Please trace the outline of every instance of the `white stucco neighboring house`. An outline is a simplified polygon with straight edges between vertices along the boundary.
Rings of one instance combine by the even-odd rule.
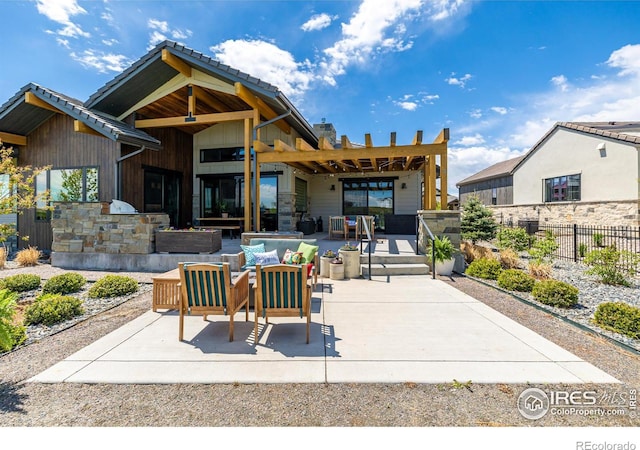
[[[640,226],[640,122],[558,122],[538,141],[510,171],[513,185],[513,197],[512,204],[492,206],[495,215],[500,221],[515,223],[524,220],[532,220],[550,224],[615,225]],[[473,187],[466,183],[464,189],[473,191]]]

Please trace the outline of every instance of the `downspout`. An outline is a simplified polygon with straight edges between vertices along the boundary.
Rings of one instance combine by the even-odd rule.
[[[251,148],[253,149],[253,144],[257,139],[257,133],[258,129],[276,122],[292,114],[292,110],[288,109],[286,112],[265,122],[263,122],[253,127],[252,138],[252,144]],[[251,201],[254,201],[257,197],[256,173],[258,172],[257,157],[254,149],[251,156],[253,156],[252,161],[251,193],[252,197]],[[259,223],[257,223],[257,218],[258,214],[251,214],[252,222],[252,229],[259,232]],[[259,205],[255,205],[256,212],[259,209]]]
[[[117,158],[114,167],[114,187],[115,193],[114,199],[121,200],[121,186],[120,167],[120,163],[125,160],[129,158],[137,155],[141,153],[146,149],[146,145],[141,145],[140,149],[121,157]]]

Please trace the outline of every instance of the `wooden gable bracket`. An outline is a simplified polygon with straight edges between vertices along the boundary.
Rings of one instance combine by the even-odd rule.
[[[161,58],[163,62],[170,66],[179,72],[186,77],[189,78],[192,76],[192,70],[191,66],[178,57],[174,55],[167,49],[163,49]]]
[[[168,127],[174,127],[187,126],[195,124],[213,124],[222,122],[237,121],[253,118],[253,111],[250,110],[236,111],[217,113],[190,116],[185,116],[151,119],[135,120],[135,128],[141,128]]]
[[[25,92],[25,103],[35,106],[57,113],[64,114],[64,112],[41,99],[32,92]]]
[[[98,132],[84,123],[78,120],[74,120],[74,131],[77,132],[81,132],[87,134],[103,137],[105,137],[104,135]]]
[[[236,95],[255,110],[259,111],[260,114],[268,120],[280,116],[262,100],[256,96],[247,88],[239,82],[235,82]],[[275,125],[287,134],[291,134],[291,126],[283,119],[276,121]]]
[[[23,146],[27,146],[27,138],[26,136],[9,133],[4,132],[0,132],[0,142],[5,143]]]

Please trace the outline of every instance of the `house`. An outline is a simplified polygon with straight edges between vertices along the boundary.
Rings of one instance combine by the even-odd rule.
[[[436,210],[438,187],[447,199],[447,129],[443,129],[432,144],[423,144],[422,131],[417,131],[410,145],[399,145],[393,131],[386,144],[375,146],[369,133],[364,136],[364,144],[355,144],[345,135],[338,139],[331,123],[311,125],[278,88],[170,40],[159,44],[83,102],[32,82],[26,85],[0,107],[0,140],[16,149],[19,165],[52,166],[37,179],[36,191],[50,190],[53,202],[127,202],[136,212],[168,214],[170,226],[181,228],[197,225],[224,213],[235,217],[243,230],[293,230],[304,215],[315,217],[364,214],[377,215],[379,228],[385,229],[385,218],[410,217],[413,222],[418,210]],[[18,217],[19,234],[31,236],[28,244],[45,251],[52,248],[51,212],[43,205]]]
[[[540,223],[589,225],[602,224],[625,226],[640,226],[640,122],[558,122],[523,156],[490,167],[458,183],[462,205],[467,197],[475,192],[484,204],[491,206],[496,217],[503,222],[512,223],[535,221]]]

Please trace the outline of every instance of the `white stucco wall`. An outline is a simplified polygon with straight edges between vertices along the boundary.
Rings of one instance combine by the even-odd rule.
[[[639,191],[640,162],[637,148],[632,145],[622,143],[618,141],[562,128],[558,128],[516,171],[513,176],[515,205],[536,204],[544,202],[543,180],[559,176],[581,174],[581,202],[608,201],[620,201],[638,199]],[[602,156],[597,147],[601,142],[606,144],[606,155]]]

